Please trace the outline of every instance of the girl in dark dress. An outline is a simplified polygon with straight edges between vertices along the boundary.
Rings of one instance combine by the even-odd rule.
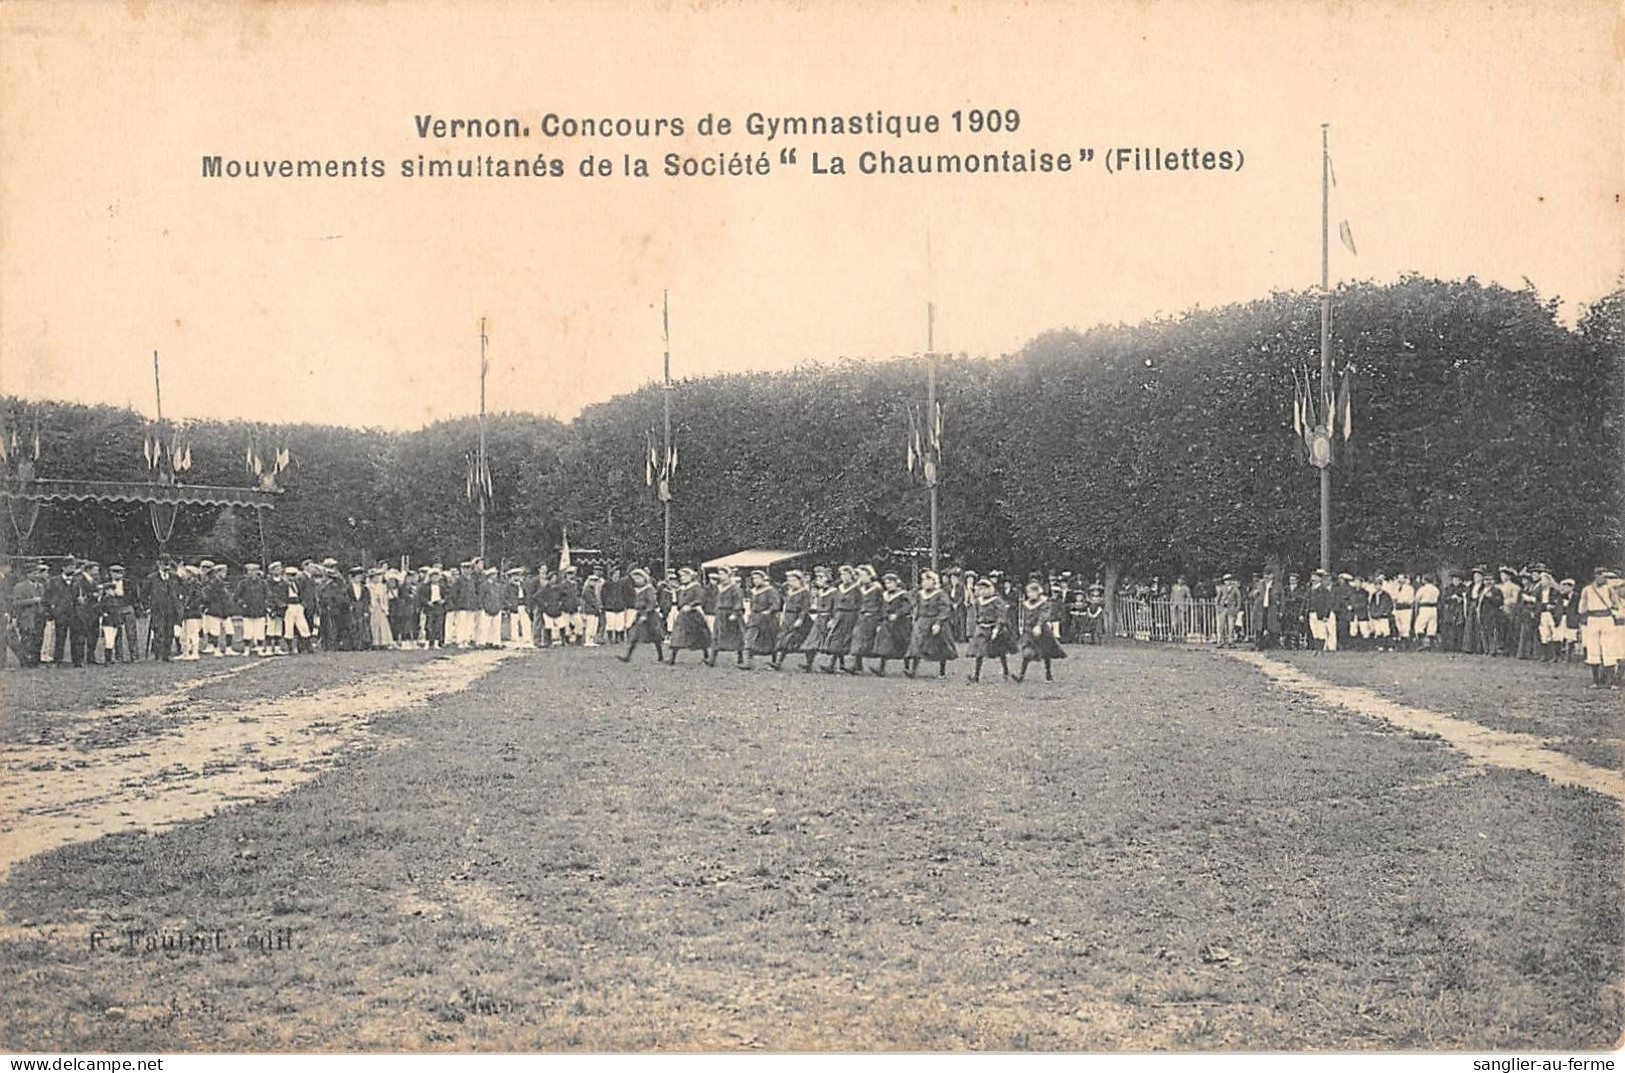
[[[828,632],[823,642],[822,651],[831,658],[823,669],[825,673],[835,673],[838,663],[844,671],[846,656],[850,649],[858,617],[859,595],[855,570],[849,565],[842,565],[839,569],[840,582],[834,593],[834,608]]]
[[[679,585],[675,595],[676,617],[670,640],[671,655],[669,662],[675,666],[680,650],[689,649],[700,651],[703,663],[711,643],[711,632],[707,624],[703,608],[703,586],[699,583],[697,571],[689,567],[681,567],[679,571]]]
[[[653,644],[658,661],[664,661],[663,644],[665,636],[664,625],[659,612],[659,597],[645,570],[633,569],[631,576],[635,588],[632,607],[633,619],[628,632],[628,647],[625,653],[617,658],[628,664],[639,643],[647,642]]]
[[[811,611],[811,594],[806,586],[805,575],[800,571],[790,571],[786,577],[775,655],[771,665],[774,670],[780,669],[785,653],[801,651],[814,623]]]
[[[1004,677],[1009,679],[1008,655],[1016,650],[1010,638],[1007,620],[1007,607],[1004,600],[998,595],[992,579],[984,578],[977,583],[974,607],[975,632],[970,643],[970,653],[974,659],[974,668],[967,681],[978,682],[984,658],[999,658]]]
[[[940,677],[945,677],[947,660],[957,659],[958,653],[953,641],[952,626],[953,611],[948,594],[941,588],[939,576],[933,571],[927,571],[921,575],[921,586],[915,608],[905,662],[905,675],[914,677],[922,660],[931,660],[938,663]]]
[[[830,573],[827,567],[819,566],[814,569],[814,584],[809,595],[811,625],[799,649],[806,657],[804,672],[810,673],[828,635],[834,612],[835,591],[830,581]]]
[[[720,651],[731,651],[736,655],[736,665],[744,666],[744,594],[737,578],[731,568],[719,566],[716,596],[716,621],[715,640],[708,664],[715,667]]]
[[[1021,666],[1015,680],[1021,683],[1030,664],[1041,660],[1044,666],[1046,681],[1053,681],[1051,660],[1067,658],[1056,637],[1052,617],[1052,601],[1044,594],[1041,584],[1032,580],[1026,587],[1026,596],[1019,608],[1019,626]]]
[[[878,666],[870,669],[876,676],[884,676],[888,660],[892,658],[905,658],[911,633],[913,608],[911,595],[902,587],[898,574],[888,573],[883,577],[882,614],[872,653],[878,658]]]
[[[883,587],[876,577],[876,570],[866,563],[857,567],[858,587],[858,614],[848,655],[850,660],[845,667],[847,674],[856,675],[862,673],[864,657],[875,655],[876,638],[883,619]]]
[[[766,571],[758,569],[751,573],[751,589],[747,596],[748,610],[745,634],[747,657],[744,669],[753,669],[753,660],[756,655],[767,655],[775,666],[779,613],[782,607],[782,600],[777,589],[770,584]]]

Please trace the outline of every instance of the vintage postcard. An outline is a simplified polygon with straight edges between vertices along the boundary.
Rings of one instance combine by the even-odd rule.
[[[6,1],[0,21],[0,1050],[28,1056],[593,1052],[1540,1052],[1566,1069],[1609,1069],[1625,1023],[1622,680],[1625,676],[1625,15],[1610,1],[1306,4],[1281,0],[211,3]]]

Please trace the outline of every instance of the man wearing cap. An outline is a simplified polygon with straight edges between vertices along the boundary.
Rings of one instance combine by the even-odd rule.
[[[477,630],[477,645],[487,648],[501,647],[502,580],[496,567],[485,567],[484,578],[479,590],[480,596],[480,615]]]
[[[1432,575],[1417,575],[1412,579],[1413,603],[1410,631],[1415,640],[1415,647],[1432,649],[1435,645],[1439,634],[1441,604],[1443,600],[1440,589]]]
[[[1579,642],[1582,617],[1579,612],[1580,591],[1574,578],[1564,578],[1559,583],[1561,602],[1558,614],[1557,638],[1561,661],[1566,663],[1573,662]]]
[[[604,612],[602,600],[604,580],[594,567],[589,572],[582,586],[581,595],[581,608],[583,639],[583,647],[597,647],[601,642],[604,631]]]
[[[182,615],[183,601],[180,581],[173,571],[173,563],[166,555],[159,559],[155,573],[148,582],[149,640],[157,660],[170,661]]]
[[[1226,573],[1222,577],[1215,598],[1219,648],[1233,647],[1236,636],[1235,620],[1241,609],[1241,596],[1239,586],[1233,574]],[[1176,630],[1176,640],[1183,639]]]
[[[233,593],[234,602],[241,617],[241,638],[244,655],[265,656],[266,620],[268,609],[269,588],[258,562],[245,563],[245,574],[238,582]]]
[[[226,654],[227,622],[229,615],[229,594],[227,589],[224,564],[216,564],[206,559],[200,564],[203,606],[202,631],[205,640],[204,653],[223,658]]]
[[[1565,597],[1549,569],[1541,562],[1531,568],[1536,577],[1528,592],[1533,604],[1532,618],[1536,642],[1540,649],[1541,662],[1554,662],[1557,655],[1557,633]]]
[[[68,640],[71,661],[74,667],[83,667],[88,660],[93,663],[98,640],[101,611],[101,600],[98,563],[85,561],[78,564],[69,584],[73,611],[69,621]]]
[[[43,562],[34,562],[13,587],[10,595],[13,618],[18,631],[17,657],[21,666],[28,667],[38,666],[40,662],[45,611],[45,584],[48,578],[48,569]]]
[[[280,606],[279,634],[288,654],[304,654],[310,651],[310,612],[314,611],[313,600],[314,590],[307,575],[297,567],[288,564],[269,580],[273,595],[271,602],[273,608]]]
[[[1368,588],[1368,614],[1370,625],[1370,632],[1377,648],[1388,652],[1391,648],[1390,640],[1393,635],[1393,604],[1392,589],[1384,575],[1379,573]]]
[[[329,652],[339,651],[345,639],[347,628],[346,616],[348,607],[346,583],[335,559],[324,559],[313,573],[316,586],[318,621],[313,625],[323,650]]]
[[[1618,666],[1621,654],[1619,650],[1615,616],[1621,610],[1619,598],[1613,584],[1616,574],[1599,565],[1595,570],[1592,583],[1582,590],[1579,603],[1582,642],[1585,649],[1585,659],[1591,670],[1593,686],[1599,688],[1618,685]]]
[[[1309,630],[1312,648],[1320,652],[1336,652],[1338,645],[1338,618],[1335,591],[1328,573],[1317,568],[1312,574],[1307,602]]]
[[[123,564],[109,564],[106,596],[107,614],[114,632],[116,660],[133,663],[137,659],[136,638],[136,619],[133,582],[127,580]]]
[[[44,603],[45,625],[42,635],[40,662],[62,667],[66,661],[65,651],[70,633],[73,612],[72,581],[77,569],[76,560],[69,556],[56,571],[48,571],[44,589]]]

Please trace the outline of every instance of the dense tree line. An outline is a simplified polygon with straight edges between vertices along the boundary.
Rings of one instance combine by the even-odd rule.
[[[1308,566],[1318,545],[1317,473],[1300,459],[1291,427],[1292,371],[1318,368],[1317,296],[1299,292],[1127,326],[1047,332],[1007,359],[946,358],[938,369],[945,424],[941,494],[943,548],[966,563],[1156,571],[1255,568],[1270,560]],[[1411,278],[1389,285],[1350,285],[1337,292],[1332,337],[1339,364],[1352,363],[1353,438],[1334,469],[1336,545],[1340,562],[1369,567],[1546,558],[1572,571],[1620,552],[1625,394],[1625,291],[1594,304],[1571,330],[1533,290]],[[923,407],[924,375],[918,360],[808,366],[793,371],[688,379],[675,384],[674,554],[685,561],[756,544],[874,557],[928,542],[926,489],[904,469],[909,406]],[[471,417],[404,434],[313,425],[261,429],[267,442],[288,443],[295,459],[276,510],[265,515],[268,554],[461,558],[474,551],[477,524],[466,494],[466,462],[479,433]],[[646,480],[646,438],[661,427],[662,391],[656,384],[585,409],[569,426],[535,415],[499,414],[487,423],[495,499],[486,522],[495,553],[530,563],[553,556],[566,525],[573,543],[631,560],[659,558],[661,508]],[[50,404],[44,427],[40,475],[108,479],[141,477],[144,419],[126,410]],[[143,508],[51,504],[29,547],[138,558],[156,549]],[[240,559],[259,556],[260,536],[253,512],[190,510],[176,527],[173,548]],[[193,483],[243,484],[243,423],[195,423]]]

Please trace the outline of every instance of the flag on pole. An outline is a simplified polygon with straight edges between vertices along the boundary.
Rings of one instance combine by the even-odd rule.
[[[915,472],[920,459],[920,439],[917,414],[914,406],[910,405],[906,410],[908,421],[908,430],[906,440],[906,458],[907,470],[911,475]]]
[[[474,462],[473,455],[465,453],[466,474],[465,481],[465,498],[472,503],[474,496]]]
[[[1357,250],[1350,225],[1346,219],[1339,222],[1339,238],[1351,254],[1357,255]]]
[[[1344,370],[1339,387],[1338,408],[1338,418],[1341,422],[1343,439],[1346,443],[1350,439],[1352,422],[1350,388],[1350,381],[1353,367]]]
[[[570,548],[568,540],[568,533],[566,528],[563,532],[562,544],[558,569],[562,572],[570,569],[572,565]]]
[[[189,440],[185,446],[183,457],[183,463],[181,467],[184,470],[188,470],[192,467],[191,444]]]
[[[657,458],[653,440],[653,429],[646,432],[646,487],[653,487],[655,479],[655,470]]]
[[[38,461],[41,455],[41,427],[40,418],[36,412],[33,423],[32,446],[32,456],[33,460]]]
[[[144,433],[143,456],[150,469],[153,464],[153,445],[151,433],[148,431]]]
[[[941,461],[943,444],[943,405],[940,401],[936,403],[934,418],[933,439],[933,454],[937,461]]]

